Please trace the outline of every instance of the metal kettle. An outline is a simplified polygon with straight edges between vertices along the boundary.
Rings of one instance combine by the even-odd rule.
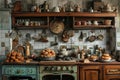
[[[68,56],[69,55],[67,50],[65,49],[67,48],[63,48],[63,50],[62,48],[60,53],[64,56]]]
[[[53,12],[60,12],[60,8],[57,6],[53,8]]]

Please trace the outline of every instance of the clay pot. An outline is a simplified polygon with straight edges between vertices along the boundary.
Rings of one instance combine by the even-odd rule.
[[[111,25],[112,20],[105,20],[104,23],[106,25]]]

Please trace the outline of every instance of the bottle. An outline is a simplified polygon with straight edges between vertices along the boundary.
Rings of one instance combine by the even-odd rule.
[[[30,46],[28,44],[26,47],[26,55],[27,57],[30,56]]]
[[[49,12],[49,5],[46,0],[45,2],[44,0],[44,5],[43,3],[44,7],[44,12]]]

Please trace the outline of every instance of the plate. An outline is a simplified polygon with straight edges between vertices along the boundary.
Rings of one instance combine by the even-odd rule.
[[[58,34],[63,32],[64,30],[64,23],[61,21],[52,21],[50,24],[50,31],[53,33]]]
[[[112,62],[114,60],[102,60],[102,62]]]

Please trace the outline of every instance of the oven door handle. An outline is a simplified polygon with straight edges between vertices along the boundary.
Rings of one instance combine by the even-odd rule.
[[[61,74],[59,72],[55,72],[52,74]]]

